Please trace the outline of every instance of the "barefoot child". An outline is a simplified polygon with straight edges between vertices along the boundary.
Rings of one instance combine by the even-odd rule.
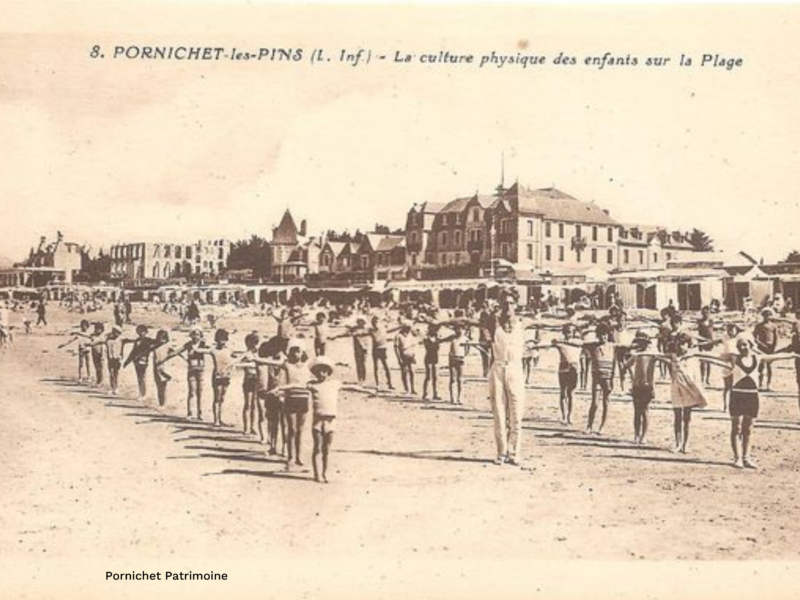
[[[138,387],[138,399],[143,400],[146,395],[146,381],[145,377],[150,355],[154,341],[147,335],[149,330],[146,325],[141,324],[136,327],[137,338],[131,339],[122,339],[122,349],[128,344],[132,344],[133,347],[126,360],[123,366],[126,367],[132,363],[134,367],[137,379]]]
[[[108,365],[110,390],[112,395],[117,395],[118,391],[119,373],[121,368],[122,346],[122,342],[121,337],[122,331],[120,327],[114,326],[111,330],[106,339],[105,344],[106,354],[108,358]]]
[[[697,345],[700,352],[710,352],[715,345],[714,341],[715,333],[714,334],[715,324],[710,315],[710,306],[704,306],[701,310],[701,314],[697,324],[698,334],[703,340]],[[700,363],[700,373],[702,385],[710,386],[710,377],[711,365],[704,361]]]
[[[333,364],[330,360],[324,357],[318,357],[311,366],[310,370],[315,379],[308,385],[313,401],[313,415],[312,424],[313,446],[312,462],[315,481],[329,482],[327,476],[329,451],[332,444],[337,414],[339,394],[341,385],[339,381],[332,378],[334,369]],[[320,472],[319,460],[320,454],[322,459],[322,468]]]
[[[573,405],[573,395],[578,383],[580,364],[581,359],[584,355],[583,343],[574,325],[568,323],[562,326],[562,340],[552,339],[550,347],[555,348],[559,353],[558,379],[559,383],[559,400],[561,415],[561,423],[565,425],[572,425],[571,417]],[[549,346],[539,346],[538,349],[547,349]]]
[[[365,384],[367,371],[366,366],[367,347],[364,340],[369,334],[366,328],[366,320],[362,318],[358,318],[355,327],[349,330],[352,338],[355,366],[358,383],[361,387]]]
[[[154,366],[153,370],[154,380],[156,388],[158,405],[163,407],[166,403],[167,397],[167,386],[172,377],[166,370],[162,363],[165,361],[170,351],[168,345],[170,340],[168,331],[163,329],[158,331],[151,351],[153,355],[153,362]]]
[[[95,323],[93,332],[90,337],[88,345],[90,349],[91,357],[95,373],[95,382],[98,387],[103,384],[103,374],[105,370],[105,352],[106,342],[105,327],[103,323]]]
[[[258,425],[261,443],[268,445],[268,455],[278,454],[278,433],[280,428],[281,440],[281,447],[280,454],[283,455],[286,441],[285,423],[282,404],[278,395],[279,376],[285,359],[285,339],[275,336],[261,343],[258,349],[258,356],[251,359],[256,366],[257,382],[258,416]],[[266,419],[266,432],[263,426]]]
[[[732,363],[735,356],[738,352],[737,347],[738,340],[741,339],[742,330],[738,325],[731,323],[726,326],[725,336],[720,342],[722,346],[720,357],[721,359]],[[723,410],[727,412],[729,399],[733,381],[733,372],[729,369],[725,369],[723,373]]]
[[[525,376],[525,385],[530,385],[530,379],[533,368],[538,364],[539,356],[539,350],[538,346],[541,340],[539,327],[533,327],[535,333],[533,338],[524,347],[522,360],[523,364],[523,369]]]
[[[759,408],[759,387],[756,383],[755,374],[763,372],[761,368],[764,363],[769,363],[780,360],[796,359],[800,356],[793,353],[781,353],[759,356],[752,351],[750,344],[747,340],[741,339],[737,341],[738,354],[734,356],[731,364],[732,382],[730,397],[730,405],[731,427],[730,439],[734,458],[734,466],[739,469],[744,468],[756,469],[756,464],[751,460],[750,452],[753,426],[758,416]],[[741,436],[741,453],[739,449],[739,440]]]
[[[774,314],[772,310],[768,308],[761,312],[762,320],[753,328],[753,336],[758,350],[765,354],[770,354],[775,353],[777,347],[778,337],[778,330],[773,318]],[[759,364],[758,378],[759,388],[770,392],[772,379],[772,370],[771,363],[767,361]]]
[[[367,326],[367,321],[362,317],[358,317],[354,325],[346,325],[346,330],[345,332],[326,338],[331,341],[338,339],[351,337],[353,345],[353,352],[357,382],[360,387],[365,384],[367,373],[366,363],[367,349],[365,338],[370,336],[370,332]]]
[[[606,323],[602,322],[597,325],[595,333],[597,339],[593,342],[586,342],[582,345],[587,350],[592,377],[592,389],[591,404],[589,410],[586,432],[592,434],[600,434],[606,421],[613,376],[613,366],[616,354],[614,344],[608,341],[609,328]],[[598,405],[598,395],[600,396],[602,410],[600,424],[595,432],[594,423]]]
[[[91,336],[89,332],[90,328],[90,323],[86,320],[82,320],[80,324],[80,333],[77,334],[78,344],[79,371],[78,380],[83,383],[91,383],[90,363],[91,359],[91,348],[90,344]]]
[[[453,325],[453,335],[450,339],[449,344],[448,358],[449,372],[449,394],[451,403],[461,405],[461,401],[463,382],[463,369],[467,351],[470,341],[461,325]],[[457,391],[454,396],[454,386]]]
[[[287,348],[287,359],[281,370],[279,390],[283,399],[284,416],[286,421],[287,471],[292,469],[292,462],[299,467],[303,465],[301,457],[303,432],[309,407],[310,395],[308,384],[311,379],[311,374],[307,366],[308,358],[299,339],[289,341]]]
[[[197,420],[202,422],[202,397],[204,384],[205,364],[205,358],[211,351],[204,343],[202,330],[197,326],[193,326],[190,332],[190,340],[183,345],[178,351],[170,351],[165,358],[158,365],[162,364],[178,356],[184,359],[187,363],[187,419],[193,419],[192,400],[195,400],[197,412]]]
[[[226,329],[218,329],[215,333],[215,347],[209,352],[213,363],[212,380],[213,402],[213,426],[218,428],[223,426],[222,417],[222,407],[230,384],[232,368],[236,365],[231,350],[228,346],[229,334]]]
[[[689,437],[692,409],[705,407],[707,403],[704,393],[698,382],[700,378],[696,371],[696,367],[689,362],[692,359],[702,359],[726,368],[729,364],[715,356],[689,352],[692,341],[691,336],[684,331],[675,336],[673,352],[666,355],[654,354],[657,360],[666,361],[670,367],[671,379],[670,393],[674,414],[674,430],[675,444],[673,452],[685,453]]]
[[[429,383],[432,390],[432,401],[438,401],[441,399],[438,394],[437,380],[438,374],[439,352],[439,347],[444,340],[440,339],[438,335],[438,326],[435,324],[429,324],[427,334],[422,341],[424,349],[424,360],[425,376],[423,384],[423,390],[422,399],[427,401]]]
[[[80,322],[79,331],[73,333],[71,339],[57,347],[59,349],[63,348],[77,341],[78,341],[78,347],[77,351],[78,357],[78,373],[77,382],[84,383],[90,380],[90,356],[91,352],[88,342],[91,337],[89,333],[90,325],[89,321],[84,319]]]
[[[380,389],[379,376],[379,366],[382,366],[386,377],[388,390],[393,390],[390,371],[387,360],[388,333],[393,333],[397,329],[387,329],[385,325],[381,322],[378,316],[373,316],[371,320],[371,326],[369,330],[369,334],[372,341],[373,370],[376,385],[376,389]]]
[[[414,348],[417,344],[411,325],[408,321],[402,320],[399,332],[394,341],[394,346],[401,373],[401,379],[404,389],[406,395],[416,395],[414,376],[414,367],[416,360]]]
[[[644,444],[649,422],[649,406],[655,395],[654,382],[655,368],[658,361],[652,356],[640,353],[646,352],[650,345],[650,339],[644,331],[638,331],[635,336],[633,346],[635,353],[627,359],[625,367],[631,374],[632,383],[631,394],[633,399],[634,417],[634,444]]]
[[[258,373],[257,366],[254,361],[258,357],[259,335],[254,332],[249,334],[245,338],[245,343],[246,351],[241,355],[242,361],[242,368],[244,369],[242,386],[243,396],[243,411],[242,415],[243,423],[243,434],[248,434],[255,435],[256,412],[259,412],[258,419],[260,428],[263,417],[258,407],[257,397],[258,383]]]
[[[203,333],[199,326],[194,326],[190,333],[190,341],[185,344],[181,352],[185,354],[187,365],[187,418],[192,419],[192,398],[196,403],[197,421],[202,421],[202,399],[204,388],[204,379],[206,362],[205,358],[210,352],[203,339]]]
[[[314,339],[314,346],[315,354],[317,357],[326,355],[327,343],[330,334],[330,328],[327,315],[323,312],[318,312],[313,325]]]
[[[617,310],[612,306],[610,313],[614,316],[609,327],[610,333],[609,338],[614,344],[614,358],[613,371],[618,370],[620,389],[623,389],[625,385],[625,376],[627,371],[626,364],[629,353],[633,343],[634,335],[627,327],[627,323],[624,312]],[[612,387],[613,385],[613,375],[612,377]]]

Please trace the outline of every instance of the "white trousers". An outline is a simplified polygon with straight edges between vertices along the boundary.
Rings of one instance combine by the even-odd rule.
[[[522,371],[521,364],[507,364],[495,363],[492,367],[489,376],[490,396],[493,414],[495,436],[498,456],[514,458],[520,453],[521,428],[524,409],[524,376]]]

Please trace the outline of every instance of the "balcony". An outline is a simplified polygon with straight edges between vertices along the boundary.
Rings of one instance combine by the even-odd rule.
[[[581,252],[586,249],[587,245],[587,241],[585,237],[580,237],[576,236],[571,238],[571,242],[570,245],[571,249],[576,251]]]

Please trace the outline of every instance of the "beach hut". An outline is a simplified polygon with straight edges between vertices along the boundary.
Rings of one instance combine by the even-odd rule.
[[[756,306],[761,306],[774,292],[776,277],[768,275],[758,265],[754,265],[747,271],[729,278],[726,282],[724,290],[724,299],[726,307],[730,310],[743,310],[747,302],[751,302]]]
[[[19,286],[0,288],[0,298],[10,300],[31,300],[39,298],[42,294],[36,288],[32,288]]]

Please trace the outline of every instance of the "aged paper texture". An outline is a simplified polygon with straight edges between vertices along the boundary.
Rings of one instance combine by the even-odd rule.
[[[5,478],[0,524],[0,598],[635,598],[788,598],[796,596],[798,548],[800,223],[800,10],[797,6],[715,5],[297,5],[254,2],[5,2],[0,17],[0,460]]]

